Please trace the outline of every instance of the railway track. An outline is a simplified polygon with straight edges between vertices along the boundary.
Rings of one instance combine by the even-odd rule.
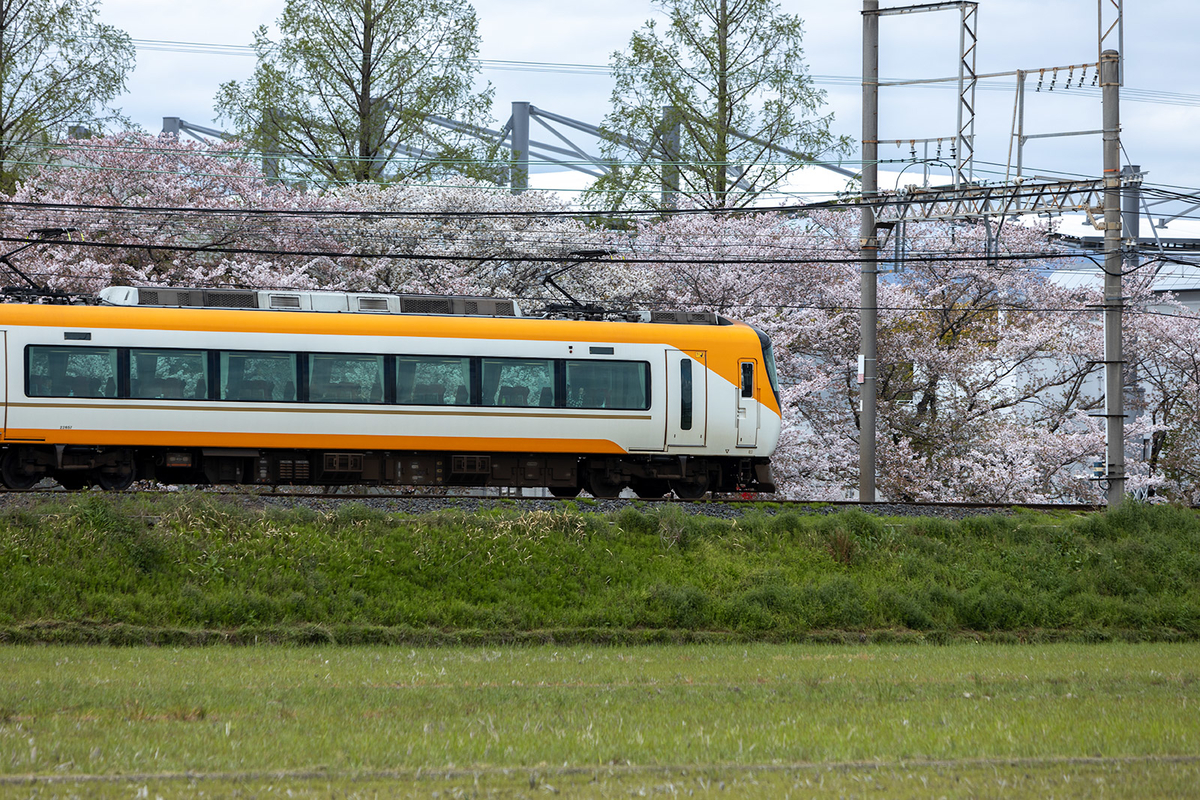
[[[677,507],[688,512],[718,516],[738,516],[752,509],[773,513],[790,510],[818,513],[830,513],[855,508],[871,514],[889,516],[930,516],[953,517],[1013,513],[1016,509],[1085,513],[1105,510],[1103,505],[1054,503],[904,502],[861,503],[853,500],[823,500],[779,499],[764,495],[718,495],[699,500],[681,500],[670,496],[661,498],[624,498],[600,500],[586,495],[569,499],[528,496],[512,493],[380,491],[333,491],[275,490],[258,487],[205,487],[195,490],[217,496],[243,499],[274,506],[333,506],[355,502],[387,510],[415,513],[452,508],[490,508],[498,505],[544,509],[549,508],[578,507],[581,511],[610,511],[630,507]],[[93,490],[69,492],[59,487],[42,486],[20,491],[0,491],[0,505],[6,505],[11,499],[99,494]],[[150,488],[143,487],[109,494],[125,496],[165,496],[180,493],[178,488]]]

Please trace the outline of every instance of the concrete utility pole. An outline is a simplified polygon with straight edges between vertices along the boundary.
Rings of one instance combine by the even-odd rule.
[[[663,155],[661,183],[661,204],[663,208],[676,208],[680,186],[681,114],[675,106],[664,106],[661,110],[661,122],[663,133]]]
[[[1122,199],[1122,238],[1126,243],[1126,253],[1129,264],[1128,269],[1139,267],[1140,247],[1141,179],[1143,174],[1140,169],[1140,165],[1127,165],[1121,170],[1123,188]]]
[[[861,276],[860,303],[860,347],[858,380],[860,401],[859,434],[859,501],[865,503],[876,503],[876,448],[875,444],[877,392],[877,312],[878,242],[874,210],[864,204],[861,210],[860,245]],[[874,198],[878,191],[878,96],[879,0],[863,0],[862,154],[862,195],[864,202]]]
[[[1123,294],[1122,285],[1123,260],[1121,246],[1122,196],[1121,190],[1119,92],[1120,80],[1118,51],[1106,50],[1101,53],[1100,80],[1102,91],[1103,125],[1104,229],[1104,303],[1106,456],[1107,503],[1110,509],[1119,506],[1125,496],[1124,413],[1124,363],[1122,343]]]
[[[513,101],[512,106],[512,158],[510,178],[510,186],[513,194],[519,193],[527,189],[529,184],[530,140],[529,120],[530,116],[530,103],[523,101]]]
[[[268,182],[275,183],[280,180],[280,147],[279,114],[278,109],[272,106],[268,108],[264,116],[263,123],[265,136],[262,158],[262,167],[264,176]]]

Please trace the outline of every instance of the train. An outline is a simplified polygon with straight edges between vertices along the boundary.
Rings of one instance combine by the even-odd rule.
[[[0,480],[11,490],[30,489],[49,477],[67,489],[126,489],[139,479],[168,484],[344,485],[434,487],[541,487],[554,496],[618,497],[627,488],[640,497],[699,498],[710,492],[773,492],[770,460],[782,428],[779,390],[770,338],[760,330],[711,312],[638,311],[602,319],[525,314],[513,299],[337,292],[112,286],[87,303],[0,303],[3,421],[0,431]]]

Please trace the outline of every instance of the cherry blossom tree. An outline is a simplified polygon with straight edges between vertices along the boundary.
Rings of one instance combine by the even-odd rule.
[[[68,244],[48,245],[18,256],[34,275],[52,288],[88,292],[113,284],[280,287],[503,295],[541,300],[550,297],[541,278],[578,252],[604,248],[605,234],[582,223],[555,194],[542,192],[513,193],[489,184],[459,178],[441,186],[359,184],[323,194],[269,180],[235,143],[209,145],[163,136],[123,134],[104,138],[64,142],[48,165],[22,186],[3,211],[7,229],[23,234],[34,229],[70,229]],[[583,297],[609,299],[633,294],[633,272],[617,268],[602,276],[586,269],[573,270],[558,282]]]
[[[112,284],[166,285],[253,285],[315,287],[336,281],[338,262],[326,255],[286,255],[290,252],[339,252],[339,244],[310,213],[338,208],[328,200],[266,181],[260,169],[234,144],[209,145],[178,141],[174,136],[125,133],[107,137],[63,142],[51,160],[18,189],[5,211],[5,226],[15,232],[52,228],[68,230],[67,239],[78,244],[47,246],[19,257],[49,288],[91,292]]]
[[[995,259],[984,259],[986,234],[981,227],[913,226],[903,271],[889,275],[880,287],[878,444],[880,489],[888,498],[922,500],[955,498],[994,501],[1075,499],[1093,494],[1084,464],[1104,447],[1101,429],[1086,413],[1100,402],[1088,382],[1100,339],[1081,299],[1047,281],[1042,264],[1020,255],[1047,250],[1044,232],[1013,225]],[[822,212],[800,220],[765,214],[730,216],[682,215],[640,224],[627,245],[637,255],[661,254],[662,263],[649,265],[657,293],[669,303],[715,310],[757,325],[775,339],[787,421],[776,466],[789,492],[808,497],[844,497],[857,482],[858,390],[855,365],[858,349],[857,215],[852,212]],[[691,263],[674,263],[690,254],[696,257]]]
[[[1139,296],[1128,315],[1127,338],[1131,343],[1127,353],[1138,390],[1132,404],[1141,417],[1130,434],[1133,441],[1127,451],[1141,456],[1156,496],[1191,504],[1200,503],[1200,314],[1179,302],[1173,295],[1149,296],[1149,279],[1133,289]]]
[[[1091,491],[1077,467],[1097,446],[1098,426],[1089,422],[1085,412],[1099,406],[1100,398],[1087,390],[1100,343],[1094,317],[1080,298],[1047,280],[1044,263],[1021,256],[1048,250],[1044,231],[1010,224],[994,257],[986,258],[986,233],[982,225],[962,226],[928,223],[912,227],[904,269],[885,285],[882,304],[879,383],[880,413],[886,421],[880,461],[883,488],[890,496],[931,500],[946,495],[984,501],[1072,499]]]
[[[338,201],[373,213],[359,221],[352,238],[371,259],[346,279],[346,286],[360,290],[449,294],[495,295],[525,299],[535,304],[557,299],[542,281],[545,275],[578,261],[582,268],[567,270],[558,282],[574,294],[594,300],[607,301],[628,297],[637,290],[635,272],[616,265],[600,271],[588,268],[587,262],[607,247],[607,234],[586,224],[554,193],[534,191],[513,194],[507,189],[460,177],[436,186],[358,184],[336,191]]]
[[[72,229],[69,242],[28,249],[13,260],[24,272],[54,288],[90,292],[111,284],[277,287],[507,296],[532,311],[563,298],[544,280],[548,274],[572,296],[617,310],[648,308],[711,310],[766,331],[775,344],[785,424],[775,463],[781,486],[792,497],[846,498],[857,484],[859,310],[858,217],[853,210],[826,210],[805,215],[692,210],[663,217],[635,217],[624,227],[604,227],[548,192],[511,192],[465,179],[441,186],[360,184],[321,194],[268,180],[237,146],[181,143],[172,138],[127,134],[62,145],[53,167],[44,167],[0,208],[10,239],[36,228]],[[1006,502],[1095,499],[1100,495],[1087,466],[1105,452],[1101,408],[1102,331],[1095,292],[1065,289],[1047,278],[1045,231],[1008,222],[994,249],[983,226],[910,224],[904,243],[903,269],[884,274],[879,289],[878,485],[885,498]],[[1130,402],[1142,415],[1128,427],[1131,454],[1148,437],[1147,460],[1130,459],[1131,487],[1151,487],[1169,498],[1196,499],[1200,464],[1200,320],[1183,306],[1153,293],[1150,280],[1134,276],[1127,325],[1131,368],[1145,391]]]

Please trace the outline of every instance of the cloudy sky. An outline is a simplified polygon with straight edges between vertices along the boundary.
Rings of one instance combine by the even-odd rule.
[[[528,101],[544,109],[599,124],[607,111],[611,82],[603,70],[529,69],[494,62],[534,62],[602,67],[657,10],[645,0],[618,0],[585,4],[548,0],[475,0],[483,44],[479,55],[489,64],[482,76],[495,87],[497,123],[505,121],[512,101]],[[216,126],[211,102],[221,82],[248,77],[255,60],[243,50],[184,52],[184,46],[151,47],[146,41],[248,46],[257,25],[271,25],[283,9],[284,0],[207,0],[203,3],[166,3],[161,0],[103,0],[101,19],[128,32],[139,43],[138,64],[127,95],[117,103],[148,132],[160,130],[162,116],[177,116],[197,124]],[[1200,122],[1200,67],[1192,54],[1195,31],[1200,29],[1200,3],[1190,0],[1125,3],[1125,94],[1122,104],[1123,144],[1130,160],[1148,170],[1148,183],[1200,188],[1200,164],[1194,143]],[[1097,59],[1097,0],[979,0],[979,74],[1094,63]],[[810,73],[826,94],[838,133],[860,137],[861,0],[781,0],[782,9],[804,18],[806,58]],[[884,79],[948,77],[956,74],[960,22],[956,11],[884,17],[881,21],[881,73]],[[956,96],[953,85],[939,87],[889,88],[882,91],[880,136],[883,140],[954,136]],[[1040,94],[1032,77],[1026,111],[1027,134],[1099,129],[1101,123],[1099,95],[1088,71],[1083,89],[1064,90],[1065,70],[1051,93],[1049,71]],[[977,177],[1002,180],[1009,153],[1015,78],[982,81],[977,96]],[[1100,172],[1101,142],[1094,136],[1030,141],[1024,154],[1028,173],[1096,176]],[[908,156],[906,147],[881,147],[881,158]],[[903,2],[883,0],[884,7]]]

